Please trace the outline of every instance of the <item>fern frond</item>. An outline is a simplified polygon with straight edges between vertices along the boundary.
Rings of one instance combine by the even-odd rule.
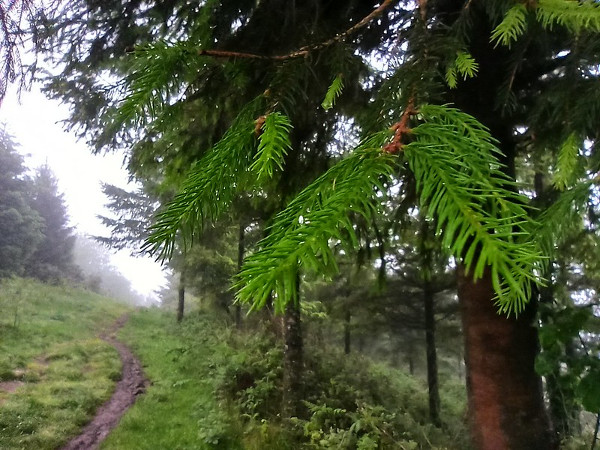
[[[564,26],[573,31],[578,32],[584,29],[592,31],[600,31],[600,5],[597,1],[591,0],[580,1],[574,0],[539,0],[537,7],[536,14],[537,20],[546,28],[551,29],[555,24]]]
[[[436,217],[443,246],[453,255],[460,259],[467,269],[476,278],[482,277],[486,265],[490,267],[499,310],[508,314],[521,312],[530,298],[531,284],[536,282],[536,271],[540,266],[542,259],[541,252],[529,238],[534,222],[530,218],[525,206],[528,200],[518,193],[515,185],[501,170],[497,157],[499,151],[488,131],[472,117],[455,109],[427,104],[419,109],[424,122],[412,130],[415,140],[404,148],[404,152],[417,181],[421,204],[427,207],[428,215]]]
[[[509,9],[505,15],[502,21],[492,32],[490,39],[491,42],[496,42],[496,46],[501,44],[508,47],[522,35],[523,35],[527,27],[527,9],[525,5],[520,2]]]
[[[200,233],[207,222],[215,219],[230,206],[240,185],[240,180],[251,164],[256,143],[254,119],[264,100],[260,97],[246,106],[219,142],[197,163],[193,166],[180,191],[172,201],[168,203],[165,210],[157,215],[155,224],[150,227],[150,234],[142,248],[162,261],[171,258],[178,236],[181,235],[183,248],[188,248],[194,238],[194,234]]]
[[[350,214],[358,214],[368,219],[372,217],[377,206],[376,196],[385,190],[383,183],[393,175],[397,158],[381,152],[381,147],[390,134],[386,132],[370,138],[349,156],[339,162],[307,187],[282,211],[276,216],[265,237],[259,244],[260,249],[246,259],[234,287],[238,290],[237,295],[239,301],[252,304],[253,310],[262,307],[271,293],[275,292],[275,305],[278,310],[282,310],[286,303],[296,298],[296,270],[299,265],[311,271],[331,276],[338,272],[330,240],[343,242],[356,249],[358,243]]]
[[[458,51],[454,60],[448,68],[446,72],[446,82],[451,89],[456,88],[458,81],[458,76],[462,75],[463,79],[472,78],[477,74],[478,68],[478,64],[469,52],[462,51]]]
[[[327,110],[332,108],[334,105],[336,100],[342,92],[344,86],[343,82],[343,78],[342,74],[338,74],[334,79],[328,89],[324,99],[321,105],[323,109]]]
[[[556,167],[556,171],[552,181],[554,186],[559,190],[564,190],[573,183],[577,166],[579,149],[581,144],[576,134],[572,132],[562,145],[559,151]]]
[[[259,143],[258,150],[254,158],[254,161],[250,168],[257,176],[260,181],[272,177],[277,167],[280,171],[283,167],[284,158],[291,146],[289,135],[292,125],[288,117],[278,112],[274,112],[266,116],[261,127],[261,133],[259,137]]]

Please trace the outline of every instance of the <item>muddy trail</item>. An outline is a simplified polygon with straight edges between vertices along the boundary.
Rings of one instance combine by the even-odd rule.
[[[117,425],[125,412],[134,404],[136,397],[144,392],[149,383],[144,375],[140,361],[136,358],[126,346],[115,338],[115,333],[128,321],[128,315],[123,315],[107,331],[100,336],[104,341],[110,344],[118,351],[122,364],[122,375],[111,398],[99,408],[93,420],[82,430],[81,434],[73,439],[62,448],[62,450],[86,450],[97,449],[100,444]]]

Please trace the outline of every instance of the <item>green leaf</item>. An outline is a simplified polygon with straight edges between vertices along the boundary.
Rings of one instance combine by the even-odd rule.
[[[284,159],[291,146],[289,135],[292,125],[288,117],[278,112],[274,112],[266,116],[261,128],[261,133],[259,137],[259,146],[250,169],[257,174],[258,180],[264,180],[272,177],[276,169],[282,170]]]
[[[324,99],[321,105],[325,110],[331,109],[334,105],[337,98],[341,93],[344,87],[342,74],[338,74],[334,79],[328,89]]]
[[[496,46],[501,44],[502,45],[510,47],[512,43],[518,39],[525,32],[527,25],[526,19],[527,17],[527,10],[525,5],[520,2],[509,9],[501,23],[492,31],[490,42],[496,42]]]

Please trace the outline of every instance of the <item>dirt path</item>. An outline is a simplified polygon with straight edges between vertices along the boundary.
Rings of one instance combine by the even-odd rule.
[[[81,434],[64,446],[61,450],[88,450],[97,449],[100,444],[117,425],[123,415],[134,402],[139,394],[143,393],[148,385],[148,381],[145,377],[140,362],[125,345],[115,338],[116,332],[129,320],[126,314],[116,321],[106,334],[101,335],[102,339],[116,348],[119,353],[122,363],[122,376],[111,398],[99,408],[93,420],[82,430]]]

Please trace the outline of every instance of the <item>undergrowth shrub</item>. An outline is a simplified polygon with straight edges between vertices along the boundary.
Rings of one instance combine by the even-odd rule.
[[[456,400],[457,392],[452,392],[454,408],[446,413],[454,430],[440,429],[430,424],[428,419],[427,394],[424,382],[403,372],[378,363],[359,355],[346,355],[326,347],[318,349],[309,347],[305,349],[304,401],[298,415],[290,420],[283,420],[280,415],[282,396],[282,345],[272,335],[261,330],[239,332],[228,325],[216,331],[214,322],[196,337],[206,345],[216,346],[211,358],[206,362],[216,383],[218,399],[224,407],[219,411],[208,414],[199,423],[202,441],[221,449],[229,433],[236,429],[243,436],[243,448],[252,449],[381,449],[466,449],[464,424],[464,387],[462,400]],[[228,420],[226,412],[229,408],[232,412]]]

